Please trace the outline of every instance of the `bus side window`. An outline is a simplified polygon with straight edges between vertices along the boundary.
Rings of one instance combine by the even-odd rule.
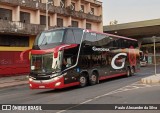
[[[76,44],[80,44],[81,42],[81,40],[83,32],[84,31],[75,29],[74,31],[73,29],[73,32],[75,39]]]
[[[98,46],[102,46],[106,44],[107,42],[108,44],[108,40],[106,40],[106,35],[101,34],[97,34],[97,36]]]
[[[62,68],[65,69],[74,65],[75,65],[76,61],[75,60],[75,56],[69,55],[68,56],[64,56],[62,63]]]
[[[75,44],[76,42],[75,43],[75,38],[72,30],[70,28],[67,32],[67,34],[65,38],[65,43],[71,44]]]
[[[96,33],[88,32],[90,33],[86,33],[86,36],[85,41],[86,45],[97,45],[97,42]]]

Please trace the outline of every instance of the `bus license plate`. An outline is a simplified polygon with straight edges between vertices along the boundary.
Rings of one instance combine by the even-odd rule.
[[[39,86],[39,88],[45,88],[45,86]]]

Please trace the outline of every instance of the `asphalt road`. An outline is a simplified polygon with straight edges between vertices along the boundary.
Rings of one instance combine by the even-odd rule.
[[[69,104],[77,104],[78,106],[71,106],[72,108],[80,106],[78,105],[81,104],[160,104],[160,84],[150,85],[145,85],[139,82],[141,78],[155,74],[154,73],[154,68],[149,66],[147,67],[143,67],[140,72],[138,72],[135,76],[129,77],[120,77],[115,79],[111,79],[99,82],[101,83],[96,85],[82,88],[74,87],[69,88],[60,90],[33,90],[29,89],[28,85],[19,86],[0,89],[0,104]],[[88,113],[92,112],[98,113],[96,112],[102,113],[100,112],[108,113],[112,112],[119,113],[130,113],[135,112],[134,110],[129,110],[131,111],[125,110],[115,110],[117,111],[109,110],[104,110],[106,111],[100,110],[101,111],[95,110],[94,111],[88,110],[69,110],[67,106],[66,108],[67,110],[45,111],[37,111],[36,113],[56,113],[54,112],[60,113],[64,112],[65,113]],[[159,112],[158,110],[150,111],[141,110],[141,111],[137,110],[135,111],[137,112],[144,113],[154,113]],[[15,112],[16,113],[21,113],[25,112],[27,113],[29,112],[27,111],[20,112],[18,111],[10,111],[11,113]],[[160,73],[160,66],[158,66],[157,69],[158,73]],[[6,110],[2,112],[6,113]],[[28,111],[31,113],[32,113],[32,111]],[[34,110],[33,113],[35,113],[36,112]]]

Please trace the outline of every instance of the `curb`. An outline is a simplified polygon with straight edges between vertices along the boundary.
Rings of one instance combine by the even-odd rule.
[[[24,85],[28,84],[28,81],[17,81],[13,82],[8,82],[1,84],[0,85],[0,89],[5,88],[17,86]]]
[[[143,84],[155,84],[160,83],[160,74],[156,74],[158,75],[153,75],[148,77],[142,78],[141,81]]]

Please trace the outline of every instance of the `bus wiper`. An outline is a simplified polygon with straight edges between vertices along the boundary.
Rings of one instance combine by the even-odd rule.
[[[43,43],[46,38],[47,37],[44,37],[41,44],[40,45],[40,46],[44,44]],[[43,45],[47,45],[48,44],[46,40],[46,43]]]

